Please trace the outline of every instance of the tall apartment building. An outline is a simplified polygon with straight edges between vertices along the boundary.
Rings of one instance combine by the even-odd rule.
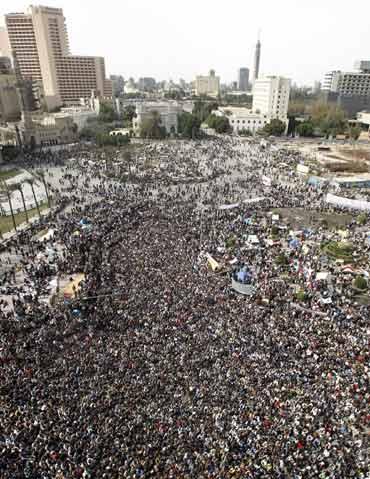
[[[205,96],[218,97],[220,93],[220,77],[215,75],[215,71],[211,70],[208,76],[197,76],[195,82],[195,92],[196,96]]]
[[[255,79],[253,90],[253,104],[252,109],[254,112],[258,112],[263,115],[267,115],[269,119],[279,119],[286,122],[289,103],[290,87],[290,80],[279,76],[267,76]]]
[[[49,110],[53,109],[62,105],[69,105],[79,103],[80,98],[89,98],[93,89],[99,91],[102,96],[111,94],[112,87],[110,81],[106,80],[104,58],[92,56],[75,56],[70,54],[69,44],[65,19],[62,9],[42,6],[30,6],[26,13],[11,13],[5,16],[10,46],[16,53],[23,79],[31,79],[36,82],[42,82],[43,91],[46,105]]]
[[[249,80],[249,69],[247,68],[240,68],[238,71],[238,90],[244,92],[248,90]]]

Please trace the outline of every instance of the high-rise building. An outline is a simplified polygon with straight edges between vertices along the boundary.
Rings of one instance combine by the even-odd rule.
[[[220,77],[215,75],[215,70],[210,70],[209,76],[197,76],[195,82],[195,92],[196,96],[203,96],[218,97],[220,92]]]
[[[45,102],[49,110],[59,106],[79,103],[80,99],[90,97],[92,90],[98,90],[102,96],[112,94],[111,82],[105,78],[105,69],[104,58],[91,56],[74,56],[70,54],[69,44],[63,9],[40,6],[30,6],[26,13],[12,13],[5,16],[9,40],[11,48],[16,53],[21,73],[24,79],[31,79],[36,82],[42,82]]]
[[[6,28],[1,26],[0,29],[0,56],[11,58],[11,54],[9,42],[8,35]]]
[[[246,91],[248,90],[249,80],[249,69],[244,67],[238,70],[238,90],[241,91]]]
[[[252,107],[253,111],[267,116],[271,119],[279,119],[283,121],[287,121],[287,115],[289,103],[290,87],[290,79],[277,76],[267,76],[255,79],[253,90],[253,105]]]
[[[254,83],[259,76],[260,65],[261,49],[261,43],[259,37],[258,39],[255,50],[254,60],[253,73],[252,82]]]

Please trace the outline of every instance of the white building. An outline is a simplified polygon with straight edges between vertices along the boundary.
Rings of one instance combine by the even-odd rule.
[[[262,77],[255,80],[253,88],[253,103],[252,108],[253,112],[262,114],[267,116],[269,120],[274,119],[278,119],[284,122],[287,122],[287,116],[289,104],[290,86],[290,79],[285,78],[278,76],[265,76],[267,77]]]
[[[220,77],[215,75],[215,71],[211,70],[208,76],[197,76],[195,82],[195,96],[203,96],[218,97],[220,93]]]
[[[137,117],[133,119],[133,127],[135,135],[140,134],[141,125],[146,119],[150,118],[153,112],[158,112],[159,116],[160,116],[161,126],[165,127],[167,133],[177,133],[178,129],[178,116],[182,111],[181,104],[175,101],[170,101],[166,102],[145,102],[137,103],[136,108]]]
[[[247,130],[254,134],[259,130],[263,128],[268,122],[269,124],[270,119],[267,114],[256,113],[250,109],[239,107],[234,107],[228,106],[226,107],[219,107],[218,110],[213,111],[212,113],[218,116],[226,116],[229,120],[230,125],[233,131],[233,133],[237,134],[243,130]]]
[[[73,121],[77,126],[79,131],[83,129],[87,124],[90,119],[97,118],[98,114],[94,111],[87,107],[80,106],[82,107],[70,107],[62,108],[60,113],[54,114],[57,116],[63,116],[67,115],[71,117]]]
[[[343,95],[347,95],[370,96],[370,61],[360,61],[355,64],[356,71],[352,72],[332,71],[325,74],[322,90],[326,91],[333,92]]]

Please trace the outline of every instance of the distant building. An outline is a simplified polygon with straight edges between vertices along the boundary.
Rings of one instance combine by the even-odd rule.
[[[123,95],[124,93],[124,86],[125,84],[123,76],[117,75],[112,75],[110,76],[110,80],[112,83],[112,96],[114,97],[118,97]]]
[[[341,95],[347,95],[370,96],[370,61],[357,61],[355,67],[359,70],[352,72],[332,71],[325,74],[322,89],[325,91],[329,91],[337,93]]]
[[[8,75],[12,74],[12,67],[10,58],[9,58],[5,56],[0,57],[0,75]]]
[[[153,111],[158,112],[161,121],[161,125],[165,128],[167,133],[177,133],[178,129],[178,115],[182,110],[181,104],[175,101],[168,101],[166,102],[141,102],[136,105],[136,118],[133,119],[133,127],[135,135],[139,135],[142,123],[146,119],[151,117]]]
[[[16,79],[13,74],[9,75],[4,74],[0,75],[0,124],[19,120],[21,116],[21,109],[19,101],[18,93],[16,89]]]
[[[234,134],[238,134],[241,130],[246,130],[253,134],[264,127],[268,122],[269,124],[270,118],[265,114],[257,113],[249,109],[241,107],[225,106],[227,107],[220,107],[216,110],[212,112],[218,116],[224,116],[228,118],[229,122]]]
[[[238,71],[238,90],[244,92],[246,92],[248,90],[249,82],[249,69],[247,68],[240,68]]]
[[[203,96],[218,97],[220,93],[220,77],[215,75],[215,71],[211,70],[208,76],[197,76],[195,82],[195,96]]]
[[[91,90],[98,90],[102,96],[108,96],[112,94],[112,86],[110,81],[106,79],[104,58],[93,56],[71,56],[70,51],[66,25],[62,9],[40,6],[30,6],[26,13],[12,13],[5,16],[6,25],[11,49],[16,52],[23,78],[38,82],[42,82],[45,102],[49,111],[63,105],[69,105],[78,104],[80,98],[89,97]]]
[[[254,60],[253,71],[252,81],[253,85],[254,83],[259,77],[260,64],[261,54],[261,44],[260,39],[258,39],[255,50]]]
[[[138,85],[139,90],[142,91],[151,91],[155,89],[156,87],[156,81],[154,78],[148,77],[142,77],[144,78],[139,78]]]
[[[279,119],[282,121],[287,122],[287,116],[289,103],[290,89],[290,79],[285,78],[278,76],[267,76],[265,77],[259,78],[254,82],[253,91],[253,99],[252,110],[268,116],[269,119]]]

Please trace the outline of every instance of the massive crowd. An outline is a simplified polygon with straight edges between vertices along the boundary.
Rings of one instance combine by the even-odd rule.
[[[369,308],[352,299],[350,277],[319,250],[326,240],[340,237],[319,224],[292,233],[293,226],[270,214],[278,208],[303,208],[307,211],[334,213],[323,202],[324,191],[308,186],[292,173],[300,156],[280,149],[266,149],[242,140],[222,138],[207,142],[148,145],[140,152],[133,177],[122,181],[122,167],[117,178],[106,178],[99,154],[92,147],[43,154],[38,167],[43,166],[60,204],[60,211],[7,244],[20,259],[6,270],[6,283],[18,283],[13,291],[13,308],[3,302],[0,326],[1,401],[0,410],[0,477],[5,479],[120,478],[196,478],[365,479],[370,477],[368,449],[369,416]],[[73,278],[79,272],[85,277],[74,297],[46,303],[49,282],[57,275]],[[369,261],[369,248],[363,230],[352,222],[346,228],[365,269]],[[246,268],[256,291],[251,297],[238,294],[231,287],[231,274]],[[224,266],[224,274],[217,274],[207,267],[206,252]],[[40,242],[37,232],[52,228],[54,235]],[[298,287],[307,291],[307,299],[300,303],[294,294]],[[324,266],[332,280],[315,279]],[[148,157],[157,171],[145,171]],[[287,258],[286,264],[276,264],[279,254]],[[218,209],[222,204],[235,204],[231,209]],[[262,184],[261,177],[271,178],[271,184]],[[249,236],[257,237],[258,243],[249,244]],[[185,182],[187,174],[198,180]],[[172,163],[169,174],[165,162]]]

